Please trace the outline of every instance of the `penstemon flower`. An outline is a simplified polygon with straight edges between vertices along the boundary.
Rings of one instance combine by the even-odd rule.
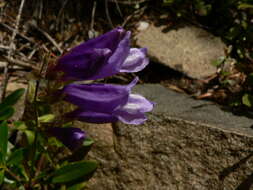
[[[65,96],[64,99],[69,102],[78,106],[78,108],[72,112],[66,115],[78,119],[78,120],[93,123],[103,123],[114,122],[118,120],[128,124],[139,124],[143,123],[146,119],[145,112],[150,112],[153,108],[153,104],[146,99],[140,95],[136,94],[131,94],[131,89],[137,82],[139,78],[135,78],[130,84],[125,86],[121,85],[101,84],[83,84],[85,85],[73,84],[67,85],[62,91]]]
[[[92,39],[72,49],[67,53],[58,59],[57,63],[50,71],[48,76],[52,76],[52,71],[60,73],[62,75],[57,75],[61,81],[68,81],[68,83],[72,81],[93,80],[104,78],[122,72],[137,72],[146,67],[149,62],[148,58],[146,56],[147,50],[144,48],[130,48],[130,39],[131,33],[119,27],[94,39]],[[75,110],[64,115],[67,116],[66,117],[92,123],[106,123],[120,121],[127,124],[141,124],[147,119],[145,113],[152,110],[154,104],[138,94],[132,94],[131,91],[132,87],[137,83],[138,79],[137,76],[130,84],[126,85],[100,84],[79,84],[71,83],[66,85],[59,91],[65,101],[66,101],[77,106]],[[53,128],[51,133],[68,147],[71,148],[77,147],[84,138],[77,139],[82,132],[76,133],[78,129],[72,128],[68,130],[70,136],[66,137],[67,128]]]
[[[83,43],[76,47],[71,50],[66,54],[59,59],[57,64],[54,69],[54,71],[60,71],[64,73],[62,77],[63,80],[93,80],[107,77],[116,74],[120,72],[137,72],[143,69],[149,62],[146,56],[147,51],[146,48],[130,48],[130,39],[131,33],[121,28],[117,28],[109,32],[96,38]]]

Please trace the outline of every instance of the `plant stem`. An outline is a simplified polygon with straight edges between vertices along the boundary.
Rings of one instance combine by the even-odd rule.
[[[37,103],[37,99],[39,88],[40,82],[40,78],[36,80],[35,90],[33,102],[34,106],[35,116],[35,125],[33,131],[34,129],[35,134],[34,143],[32,149],[32,171],[36,167],[35,165],[36,159],[36,155],[38,144],[38,138],[39,132],[38,127],[39,129],[40,125],[38,118],[39,116]],[[32,187],[34,184],[32,179],[36,177],[36,171],[35,171],[33,172],[32,172],[32,176],[30,176],[29,181],[29,188],[33,189],[32,188]],[[44,60],[40,69],[39,77],[41,77],[41,75],[43,71],[45,65],[46,65]]]
[[[35,134],[34,143],[33,142],[32,153],[32,159],[31,157],[32,164],[32,168],[31,166],[32,172],[32,176],[30,176],[29,181],[28,189],[29,188],[31,188],[33,184],[32,185],[32,180],[35,175],[35,171],[34,173],[33,170],[35,167],[36,156],[38,140],[38,130],[39,124],[38,117],[37,100],[37,98],[39,86],[40,81],[38,80],[36,80],[36,84],[35,89],[34,97],[33,101],[35,114],[35,125],[33,131],[34,129]]]
[[[44,154],[42,154],[39,161],[38,160],[37,170],[36,170],[34,178],[35,178],[39,175],[42,168],[45,160],[46,158]],[[31,186],[34,186],[36,183],[36,179],[32,182]]]
[[[19,182],[22,180],[18,177],[20,176],[18,176],[14,173],[11,171],[7,168],[7,167],[3,169],[10,175],[18,182]]]

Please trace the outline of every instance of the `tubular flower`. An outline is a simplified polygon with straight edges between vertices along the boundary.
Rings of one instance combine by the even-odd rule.
[[[61,80],[93,80],[107,77],[116,74],[120,72],[137,72],[143,69],[150,62],[146,56],[147,51],[146,48],[130,48],[130,38],[131,34],[130,31],[126,31],[119,27],[98,37],[90,40],[72,49],[67,53],[61,57],[58,61],[57,65],[52,69],[55,71],[61,71],[64,73]]]
[[[74,150],[82,146],[84,139],[85,141],[86,136],[85,132],[78,128],[71,127],[65,128],[57,127],[53,127],[48,130],[48,131],[50,135],[55,137],[71,150]]]
[[[61,80],[66,81],[94,80],[110,76],[122,72],[137,72],[146,67],[149,62],[148,58],[146,56],[147,52],[146,48],[130,48],[130,39],[131,33],[119,27],[96,38],[83,43],[72,49],[66,54],[59,59],[53,69],[55,71],[61,71],[63,74]],[[139,78],[135,78],[130,84],[126,85],[98,84],[77,84],[71,83],[65,86],[60,92],[63,96],[64,100],[77,106],[77,109],[71,112],[66,114],[67,117],[74,118],[82,121],[94,123],[102,123],[115,122],[119,120],[128,124],[142,124],[146,119],[145,113],[151,111],[153,108],[153,103],[149,101],[140,95],[136,94],[131,94],[131,89],[137,82]]]
[[[138,77],[129,84],[125,86],[120,85],[100,84],[86,84],[82,85],[78,84],[72,84],[68,85],[63,89],[64,99],[69,102],[79,107],[75,110],[67,114],[68,117],[73,117],[81,121],[93,123],[103,123],[114,122],[118,120],[128,124],[139,124],[143,123],[147,119],[144,112],[150,112],[153,108],[153,103],[149,101],[140,95],[136,94],[131,94],[131,88],[138,82]]]

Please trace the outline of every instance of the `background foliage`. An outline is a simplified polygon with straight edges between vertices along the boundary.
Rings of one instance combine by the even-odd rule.
[[[164,12],[168,12],[172,19],[176,19],[178,21],[185,21],[199,26],[220,37],[227,44],[226,57],[216,62],[216,66],[219,66],[225,63],[225,62],[230,56],[236,60],[236,70],[241,73],[242,79],[241,77],[242,84],[240,90],[235,93],[230,91],[233,95],[229,104],[232,106],[244,106],[248,108],[252,107],[252,87],[253,83],[252,76],[253,69],[252,65],[253,61],[253,18],[253,2],[250,0],[193,0],[189,1],[185,0],[164,0],[160,2],[160,7]],[[222,73],[218,79],[220,87],[229,89],[230,81],[224,80],[224,75],[230,75],[230,73]]]

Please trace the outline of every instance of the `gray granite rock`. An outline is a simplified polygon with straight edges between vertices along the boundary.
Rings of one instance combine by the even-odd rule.
[[[149,114],[149,120],[143,125],[137,126],[127,125],[119,123],[112,125],[89,125],[84,127],[87,132],[95,139],[96,143],[89,155],[90,158],[95,159],[100,163],[99,168],[94,177],[90,181],[88,185],[89,189],[105,190],[183,190],[187,189],[192,190],[230,190],[234,189],[241,190],[250,190],[253,186],[253,156],[253,129],[251,129],[253,120],[246,117],[236,116],[229,112],[224,111],[218,106],[210,102],[194,100],[187,96],[173,92],[159,85],[140,85],[135,88],[135,91],[144,95],[151,100],[157,103],[153,112]]]
[[[219,39],[221,38],[216,37],[202,29],[192,26],[186,26],[175,29],[172,29],[166,32],[165,31],[165,26],[157,27],[151,24],[147,29],[139,32],[136,36],[136,42],[138,46],[143,47],[147,47],[149,55],[155,60],[168,66],[176,70],[180,71],[184,73],[190,77],[200,79],[206,77],[215,73],[216,69],[211,63],[216,60],[220,57],[225,55],[224,52],[225,47],[224,43]]]

